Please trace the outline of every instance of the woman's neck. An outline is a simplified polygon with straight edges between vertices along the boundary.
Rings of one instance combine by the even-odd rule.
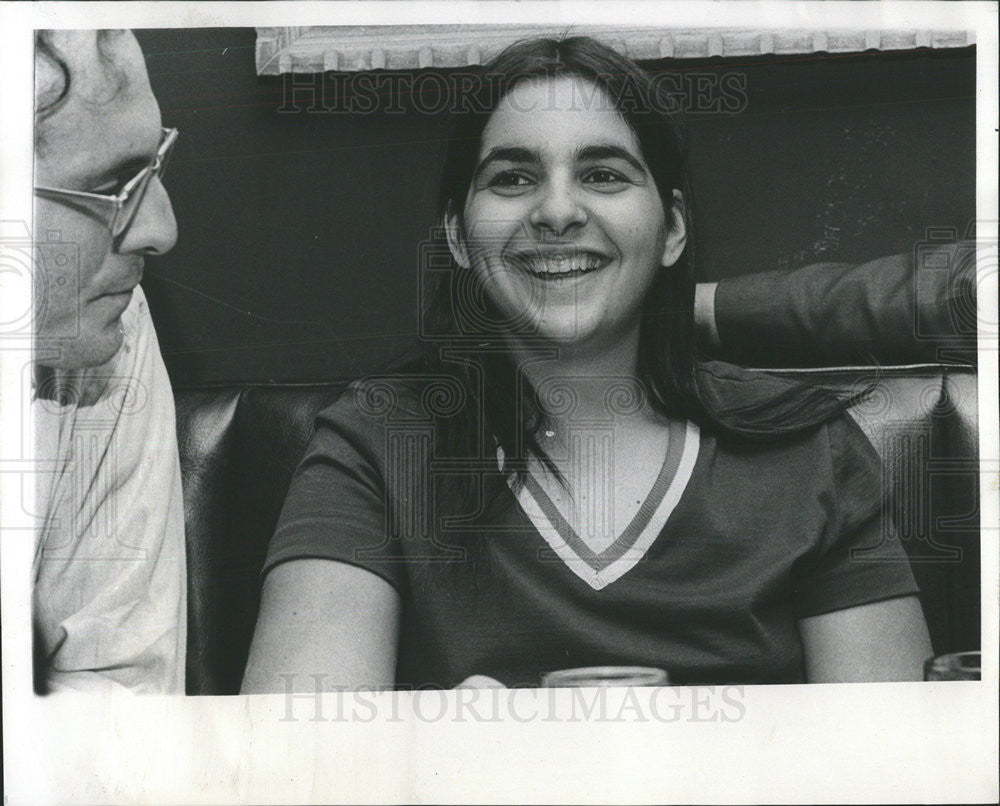
[[[557,357],[524,356],[520,363],[522,371],[534,388],[549,415],[548,420],[549,427],[559,430],[573,420],[604,420],[632,409],[641,403],[645,395],[637,377],[639,332],[635,329],[624,338],[598,348],[585,349],[577,345],[559,347]]]

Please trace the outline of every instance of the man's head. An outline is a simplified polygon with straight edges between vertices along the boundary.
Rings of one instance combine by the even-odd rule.
[[[132,33],[125,31],[47,31],[36,34],[35,143],[35,187],[114,196],[156,157],[161,141],[160,111],[150,87],[141,50]],[[46,366],[69,369],[98,365],[112,358],[123,342],[121,316],[142,276],[144,256],[168,252],[176,240],[176,224],[168,195],[157,176],[152,177],[127,228],[115,237],[111,228],[115,206],[83,195],[36,191],[35,230],[38,242],[57,241],[59,248],[42,248],[35,288],[37,363]]]

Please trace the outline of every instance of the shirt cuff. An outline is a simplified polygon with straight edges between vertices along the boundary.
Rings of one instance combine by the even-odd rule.
[[[717,348],[721,346],[715,315],[715,299],[718,283],[696,283],[694,303],[694,315],[696,332],[699,339],[706,347]]]

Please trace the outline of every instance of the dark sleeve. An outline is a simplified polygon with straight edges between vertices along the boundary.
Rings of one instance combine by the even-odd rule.
[[[826,426],[829,442],[831,488],[825,502],[831,514],[828,525],[811,552],[802,558],[795,571],[795,611],[798,619],[887,599],[919,593],[907,557],[894,527],[883,514],[883,484],[880,460],[865,435],[849,416],[844,415]]]
[[[294,475],[269,547],[262,574],[283,562],[294,559],[319,558],[351,563],[379,575],[399,590],[402,584],[402,569],[389,536],[386,487],[384,481],[384,420],[365,411],[357,391],[359,387],[353,384],[338,401],[317,415],[315,435]]]
[[[748,274],[719,281],[713,306],[722,357],[733,362],[762,366],[868,363],[913,363],[925,361],[976,361],[975,244],[962,243],[914,248],[914,253],[881,258],[862,264],[820,263],[793,270]]]

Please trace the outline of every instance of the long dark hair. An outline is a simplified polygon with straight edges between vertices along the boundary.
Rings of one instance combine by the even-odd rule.
[[[480,80],[464,99],[464,110],[457,115],[444,164],[437,213],[442,224],[449,215],[460,220],[477,160],[483,131],[501,99],[521,82],[541,78],[572,77],[582,79],[604,92],[636,136],[659,193],[669,223],[676,189],[683,193],[687,244],[678,262],[657,274],[642,307],[638,354],[638,383],[654,408],[667,416],[689,419],[716,432],[754,440],[801,430],[830,418],[851,403],[825,390],[791,383],[780,389],[774,405],[729,401],[717,390],[719,375],[698,360],[694,332],[695,250],[693,193],[689,176],[684,138],[671,112],[673,102],[642,67],[589,37],[572,37],[559,40],[546,38],[521,41],[507,48],[481,70]],[[435,236],[433,254],[451,261],[447,271],[433,272],[436,285],[424,316],[424,366],[451,374],[461,381],[468,399],[460,415],[443,431],[442,440],[452,455],[486,457],[499,446],[507,459],[504,472],[521,481],[531,455],[559,474],[537,439],[547,417],[530,382],[521,373],[496,330],[509,320],[488,297],[474,292],[474,274],[449,258],[442,225]],[[465,351],[466,359],[456,362],[456,344],[473,343],[477,349]]]

